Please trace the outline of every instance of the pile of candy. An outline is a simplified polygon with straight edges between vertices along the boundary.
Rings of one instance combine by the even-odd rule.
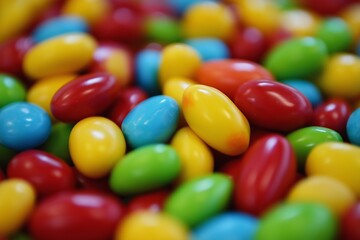
[[[265,240],[324,240],[331,239],[360,240],[360,2],[356,0],[76,0],[0,0],[0,239],[32,240],[186,240],[252,239]]]

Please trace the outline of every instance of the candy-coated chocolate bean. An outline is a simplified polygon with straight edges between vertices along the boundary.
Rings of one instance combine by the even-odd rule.
[[[43,151],[37,150],[28,150],[20,153],[13,157],[8,166],[7,171],[7,176],[10,178],[20,178],[25,180],[32,184],[39,196],[44,196],[74,188],[76,183],[75,175],[71,167],[66,164],[63,160]]]
[[[249,143],[250,131],[249,123],[245,117],[228,97],[215,88],[203,85],[193,85],[186,89],[183,95],[182,109],[187,123],[192,130],[206,143],[218,151],[228,155],[238,155],[244,152],[247,148]]]
[[[324,175],[332,177],[337,179],[341,181],[351,188],[357,195],[359,198],[360,194],[360,147],[346,143],[334,142],[329,142],[325,143],[322,143],[313,148],[308,156],[306,164],[306,171],[308,175]]]
[[[129,112],[138,104],[148,98],[147,93],[146,95],[145,91],[138,87],[129,87],[120,91],[119,95],[116,100],[115,102],[109,111],[107,115],[109,119],[113,121],[120,127],[123,121]]]
[[[342,134],[345,134],[346,129],[346,125],[349,117],[351,115],[352,109],[349,103],[345,99],[339,98],[328,98],[327,100],[315,108],[313,116],[312,125],[324,127],[329,128]]]
[[[147,36],[150,40],[158,43],[167,44],[178,42],[180,42],[182,37],[181,34],[181,27],[178,20],[176,19],[171,17],[160,15],[161,16],[155,15],[146,20],[145,27],[146,34]]]
[[[130,147],[135,148],[154,143],[165,143],[169,140],[176,130],[179,118],[180,110],[178,105],[175,100],[170,97],[162,95],[157,95],[143,101],[133,108],[128,114],[122,123],[121,128],[124,133],[127,143]]]
[[[263,80],[253,80],[245,83],[237,89],[234,101],[237,107],[242,111],[249,121],[250,123],[260,127],[272,130],[285,132],[294,130],[306,126],[311,120],[313,112],[311,104],[307,98],[299,91],[291,87],[279,82]]]
[[[162,86],[164,85],[169,78],[174,77],[183,77],[192,79],[194,77],[195,73],[201,64],[201,58],[197,51],[188,45],[179,43],[174,43],[176,44],[171,44],[165,47],[162,51],[161,59],[159,69],[160,82]]]
[[[346,131],[350,142],[356,145],[360,146],[360,128],[359,124],[360,120],[360,107],[353,112],[351,114],[348,120],[346,127],[347,131]]]
[[[240,86],[246,82],[253,80],[274,80],[270,72],[261,66],[253,62],[244,60],[232,59],[227,59],[225,60],[220,60],[207,62],[202,64],[198,70],[196,74],[196,80],[201,84],[207,85],[216,88],[226,94],[230,99],[234,98],[236,91]]]
[[[225,212],[227,213],[220,214],[206,221],[202,224],[193,230],[192,234],[193,240],[207,240],[230,239],[237,239],[250,240],[254,239],[258,226],[258,220],[254,217],[250,215],[242,213],[234,212]]]
[[[169,192],[164,190],[159,190],[161,191],[155,191],[148,193],[136,196],[135,197],[131,199],[127,206],[127,211],[130,212],[145,210],[155,212],[161,212],[163,208],[163,206],[169,194]]]
[[[299,169],[304,169],[307,157],[310,151],[317,145],[324,142],[343,142],[341,135],[335,131],[327,128],[314,126],[310,126],[312,127],[307,127],[296,130],[287,135],[286,137],[292,146],[295,152],[296,156],[297,164]]]
[[[90,35],[73,33],[74,34],[68,34],[55,37],[36,45],[29,50],[24,57],[23,66],[26,75],[34,79],[39,79],[56,75],[74,73],[85,68],[90,62],[96,47],[96,42]]]
[[[219,1],[217,0],[170,0],[168,1],[167,1],[171,8],[175,10],[177,12],[175,13],[181,14],[185,13],[191,6],[204,2],[213,1]]]
[[[110,185],[113,191],[122,195],[129,195],[143,193],[163,187],[170,183],[179,175],[181,167],[181,162],[177,153],[173,147],[163,144],[153,144],[155,145],[150,145],[139,148],[127,154],[119,161],[117,163],[112,170],[110,177]]]
[[[119,159],[125,154],[126,146],[125,140],[122,131],[115,123],[108,119],[101,117],[89,117],[78,122],[73,128],[70,134],[69,141],[69,146],[71,157],[77,169],[84,175],[91,178],[100,178],[106,176],[111,170]]]
[[[174,218],[163,213],[158,213],[147,211],[138,211],[140,212],[135,212],[129,215],[119,224],[115,233],[115,240],[138,240],[142,239],[171,240],[189,240],[189,235],[187,227],[180,222]]]
[[[228,48],[224,42],[218,39],[214,38],[198,38],[194,39],[190,39],[186,41],[186,45],[187,44],[192,47],[199,53],[202,60],[203,62],[212,60],[225,59],[229,57],[229,52]]]
[[[287,197],[287,202],[312,202],[322,204],[326,206],[337,216],[342,216],[347,209],[356,202],[356,196],[354,192],[346,185],[338,180],[331,177],[325,176],[310,176],[300,181],[292,188]]]
[[[319,78],[318,83],[322,92],[330,97],[342,97],[346,99],[351,99],[360,95],[360,58],[356,55],[348,53],[339,53],[331,56],[328,60],[325,66],[324,70]]]
[[[290,144],[287,139],[279,135],[272,134],[264,137],[255,142],[246,152],[241,160],[242,164],[238,175],[235,181],[235,200],[236,206],[239,210],[256,215],[260,215],[273,206],[278,202],[283,199],[295,180],[296,174],[296,162],[295,155]]]
[[[325,15],[335,15],[341,10],[348,5],[351,1],[347,0],[319,0],[315,1],[309,0],[300,0],[299,2],[305,7],[310,9],[318,13]]]
[[[76,78],[76,75],[70,74],[68,75],[62,75],[51,77],[45,78],[40,80],[35,83],[30,87],[26,97],[27,101],[31,103],[35,104],[41,107],[53,118],[54,118],[51,111],[51,101],[56,92],[63,86],[67,83]]]
[[[335,239],[337,231],[337,223],[336,219],[329,209],[322,204],[312,203],[285,203],[273,208],[262,217],[259,223],[259,227],[255,239],[258,240],[266,240],[270,239],[285,240],[291,239],[296,240],[312,239],[325,240]]]
[[[0,102],[0,109],[10,103],[24,101],[25,99],[26,94],[26,90],[22,83],[16,78],[12,76],[5,74],[0,74],[0,97],[1,95]]]
[[[233,185],[229,177],[225,175],[216,173],[201,177],[196,178],[182,184],[169,196],[165,203],[164,211],[174,217],[178,219],[190,227],[194,227],[200,224],[224,210],[228,204],[232,193]]]
[[[87,117],[98,115],[104,112],[113,102],[116,98],[121,87],[119,81],[112,75],[105,73],[94,73],[83,75],[69,82],[60,88],[54,95],[51,101],[51,111],[56,119],[65,122],[76,122]]]
[[[307,10],[296,9],[292,9],[294,10],[284,11],[281,15],[281,21],[280,25],[282,29],[284,29],[292,34],[292,36],[296,37],[300,37],[313,36],[317,31],[321,22],[321,18],[315,14]]]
[[[33,148],[37,147],[43,143],[48,137],[50,133],[51,127],[51,123],[49,115],[41,108],[36,105],[30,103],[22,102],[16,102],[7,105],[1,109],[0,114],[0,143],[9,148],[16,150],[24,150]]]
[[[0,183],[0,236],[7,236],[15,232],[20,229],[25,222],[32,210],[35,204],[35,197],[36,199],[35,191],[31,185],[26,181],[19,179],[9,179],[1,182]]]
[[[47,198],[39,204],[32,214],[29,223],[29,229],[31,234],[35,239],[42,240],[60,240],[67,239],[72,240],[87,239],[92,240],[111,239],[118,223],[123,217],[125,212],[124,208],[119,199],[113,197],[113,196],[93,191],[71,191],[57,194]]]
[[[195,82],[190,79],[181,77],[172,77],[164,84],[163,91],[164,95],[166,95],[173,98],[178,104],[181,108],[182,104],[182,100],[184,91],[190,86],[195,84]]]
[[[360,27],[359,29],[360,24],[360,20],[359,16],[360,10],[360,4],[358,4],[354,3],[344,9],[340,12],[340,16],[345,20],[350,27],[353,35],[353,38],[354,40],[359,39],[360,35]]]
[[[187,181],[191,179],[209,174],[213,172],[214,164],[214,160],[211,152],[206,144],[188,127],[184,127],[177,131],[172,139],[171,144],[179,155],[182,165],[181,171],[178,180],[181,182]]]
[[[358,200],[358,202],[349,208],[347,210],[344,214],[341,219],[341,239],[346,240],[360,240],[360,228],[358,227],[360,224],[360,203]]]
[[[285,80],[281,82],[292,87],[296,89],[301,92],[304,96],[306,96],[308,100],[309,100],[313,107],[315,107],[322,103],[323,101],[321,93],[319,88],[313,83],[309,81],[305,80],[298,80],[296,79],[292,80]]]
[[[306,79],[320,72],[324,65],[327,58],[327,49],[325,43],[321,40],[311,37],[304,37],[302,38],[295,38],[283,42],[274,48],[267,54],[265,62],[265,67],[273,73],[278,80],[293,78],[302,78]]]
[[[86,33],[88,30],[88,26],[86,22],[82,18],[74,16],[58,16],[60,17],[53,18],[46,21],[39,25],[32,34],[33,41],[37,44],[48,39],[65,34],[72,33]]]

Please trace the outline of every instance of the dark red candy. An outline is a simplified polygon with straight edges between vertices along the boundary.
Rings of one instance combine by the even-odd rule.
[[[238,210],[256,215],[260,215],[275,204],[283,199],[294,182],[296,178],[296,161],[294,153],[290,144],[282,135],[273,134],[264,137],[255,142],[244,154],[240,171],[235,183],[235,204]]]
[[[360,202],[355,203],[352,207],[348,209],[342,217],[341,222],[341,239],[344,240],[360,240]]]
[[[51,103],[51,110],[54,116],[59,120],[65,122],[77,122],[84,118],[101,114],[113,103],[119,93],[121,87],[119,81],[112,75],[105,73],[94,73],[81,76],[68,83],[58,90],[54,96]]]
[[[317,1],[311,0],[299,0],[300,4],[306,8],[311,9],[311,10],[321,14],[328,15],[335,15],[339,13],[342,9],[352,2],[352,0],[315,0]]]
[[[276,131],[287,132],[292,131],[305,126],[310,123],[313,113],[311,104],[307,98],[299,91],[294,88],[278,82],[263,80],[257,80],[253,81],[248,81],[238,88],[234,101],[237,106],[247,118],[251,124],[263,128]]]
[[[5,179],[4,173],[3,173],[1,169],[0,170],[0,182]]]
[[[74,172],[70,166],[65,162],[59,158],[49,153],[39,150],[28,150],[20,153],[13,157],[8,166],[7,171],[8,178],[20,178],[25,180],[32,184],[40,196],[44,196],[58,192],[75,188],[76,182],[76,178]]]
[[[167,198],[169,194],[169,192],[164,190],[159,190],[161,191],[157,191],[137,196],[133,198],[132,198],[127,207],[128,213],[135,211],[142,210],[147,210],[156,212],[160,212],[163,208],[164,203]]]

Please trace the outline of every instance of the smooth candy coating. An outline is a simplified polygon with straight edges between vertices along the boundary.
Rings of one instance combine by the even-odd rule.
[[[311,37],[305,37],[301,38],[296,38],[285,41],[274,48],[267,54],[265,61],[265,67],[274,74],[277,79],[280,80],[292,78],[302,78],[306,79],[320,72],[324,65],[327,58],[327,49],[325,43],[321,40]]]
[[[81,76],[63,85],[54,95],[51,101],[51,111],[55,118],[64,122],[76,122],[88,117],[99,115],[105,111],[113,102],[116,98],[121,87],[119,81],[114,76],[107,73],[89,73]]]
[[[359,108],[354,111],[351,114],[348,120],[346,127],[347,131],[346,131],[350,142],[353,144],[360,146],[360,128],[359,124],[360,120],[360,108]]]
[[[351,188],[355,192],[358,197],[360,196],[360,148],[354,145],[347,143],[332,142],[328,142],[317,145],[310,153],[307,159],[306,166],[306,171],[308,175],[324,175],[332,177],[341,181]]]
[[[207,240],[230,239],[237,239],[250,240],[254,239],[255,235],[258,225],[258,220],[254,217],[250,215],[242,213],[234,212],[227,212],[218,215],[208,220],[193,230],[192,234],[193,240]]]
[[[356,202],[356,198],[355,194],[348,186],[336,179],[326,176],[310,176],[300,181],[293,187],[289,193],[287,198],[287,202],[309,202],[322,204],[326,206],[338,217],[342,216],[347,209]]]
[[[127,209],[128,213],[145,210],[153,212],[161,212],[163,208],[163,206],[169,194],[169,191],[164,190],[160,190],[158,191],[153,191],[149,193],[138,195],[134,197],[129,201],[127,205]]]
[[[197,38],[193,39],[188,39],[185,43],[192,47],[199,53],[201,58],[204,62],[212,60],[224,59],[229,58],[229,51],[227,45],[222,41],[218,39],[214,38]]]
[[[205,176],[196,178],[180,185],[169,197],[165,203],[164,212],[178,219],[189,227],[194,227],[202,223],[209,218],[214,216],[225,209],[230,199],[233,187],[232,181],[226,175],[216,173]]]
[[[260,80],[254,80],[245,83],[238,88],[234,100],[235,104],[245,115],[251,124],[267,129],[285,132],[294,130],[305,126],[310,123],[313,113],[311,104],[307,98],[299,91],[291,87],[276,81]]]
[[[182,109],[187,123],[192,130],[206,143],[216,150],[228,155],[238,155],[244,152],[247,148],[249,143],[250,131],[249,123],[241,111],[239,111],[232,101],[217,89],[203,85],[192,85],[186,89],[183,95]]]
[[[16,78],[6,74],[0,74],[0,97],[1,95],[0,102],[0,109],[10,103],[24,101],[26,96],[26,90],[22,83]]]
[[[39,196],[44,196],[63,191],[75,188],[76,180],[74,172],[71,167],[66,164],[63,160],[43,151],[37,150],[28,150],[20,153],[13,157],[8,166],[7,171],[8,178],[20,178],[25,180],[29,183],[32,184]]]
[[[235,179],[235,204],[238,210],[255,215],[260,215],[270,208],[275,204],[283,199],[294,182],[296,175],[296,162],[295,155],[290,144],[285,138],[280,135],[273,135],[267,135],[255,142],[245,153],[242,159],[241,167],[238,174]]]
[[[35,191],[31,185],[26,181],[19,179],[9,179],[1,182],[0,183],[0,236],[6,236],[16,232],[16,231],[20,229],[33,209],[35,202],[36,194],[35,196]]]
[[[77,34],[68,34],[55,37],[36,45],[29,50],[24,57],[23,66],[26,75],[33,79],[39,79],[56,75],[74,73],[85,68],[90,62],[96,47],[96,42],[90,35],[84,34]]]
[[[358,227],[360,224],[360,203],[358,200],[358,202],[349,208],[348,209],[345,213],[341,219],[341,239],[346,240],[359,240],[360,238],[360,230]]]
[[[172,145],[179,155],[182,165],[181,171],[178,180],[181,183],[197,177],[203,176],[209,174],[213,172],[214,164],[214,160],[211,152],[207,145],[188,127],[185,127],[178,130],[175,134],[171,141],[171,145]]]
[[[219,0],[169,0],[168,3],[171,7],[172,8],[176,11],[176,13],[180,14],[184,14],[190,7],[196,4],[203,3],[201,2],[213,1],[215,2]]]
[[[7,105],[0,110],[0,143],[9,148],[20,151],[37,147],[46,141],[50,133],[51,127],[51,123],[49,115],[41,108],[36,105],[30,103],[22,102],[17,102]]]
[[[314,126],[310,126],[312,127],[307,127],[296,130],[287,135],[286,137],[292,146],[295,152],[298,166],[299,169],[304,169],[307,157],[310,151],[316,146],[321,143],[326,142],[343,142],[341,135],[335,131],[327,128]]]
[[[111,170],[119,159],[125,154],[126,144],[122,131],[114,122],[103,117],[89,117],[78,122],[73,128],[70,134],[69,141],[69,146],[71,157],[77,169],[84,175],[91,178],[100,178],[106,176]]]
[[[180,222],[172,217],[167,215],[163,213],[157,213],[146,211],[140,211],[131,214],[126,217],[118,226],[115,235],[115,240],[138,240],[143,239],[170,240],[188,240],[189,238],[188,229]]]
[[[321,18],[315,14],[307,10],[297,9],[292,9],[294,10],[284,11],[281,15],[281,21],[280,26],[287,31],[288,31],[295,37],[299,37],[314,36],[318,29],[321,22]]]
[[[360,12],[360,4],[358,3],[354,3],[344,9],[340,12],[340,16],[346,21],[350,28],[352,32],[353,38],[354,40],[359,39],[360,35],[360,27],[359,29],[360,24],[360,20],[359,16]]]
[[[292,87],[296,89],[306,96],[311,103],[314,108],[323,102],[323,98],[319,88],[313,83],[309,81],[303,80],[292,79],[290,80],[285,80],[281,82]]]
[[[110,177],[110,186],[113,191],[121,195],[130,195],[142,193],[154,190],[164,186],[170,183],[179,175],[181,167],[181,162],[177,153],[173,147],[163,144],[155,144],[142,147],[132,151],[119,160],[112,170]]]
[[[178,42],[180,42],[182,37],[181,30],[181,28],[179,22],[174,18],[163,16],[157,16],[155,15],[147,20],[145,24],[145,28],[146,34],[150,40],[159,43],[168,44]]]
[[[125,136],[127,143],[132,148],[137,148],[146,145],[156,143],[165,143],[169,140],[176,130],[180,112],[179,107],[174,99],[170,97],[162,95],[157,95],[143,101],[133,108],[127,115],[122,123],[121,128]]]
[[[184,91],[190,86],[195,84],[195,82],[190,79],[186,78],[178,77],[171,77],[164,85],[163,90],[163,94],[173,98],[178,104],[181,108],[182,104],[182,100]]]
[[[259,227],[255,239],[258,240],[266,240],[270,239],[283,240],[302,240],[306,239],[327,240],[335,239],[337,230],[337,224],[336,219],[329,209],[321,204],[311,203],[285,203],[274,208],[265,214],[261,219],[259,223]]]

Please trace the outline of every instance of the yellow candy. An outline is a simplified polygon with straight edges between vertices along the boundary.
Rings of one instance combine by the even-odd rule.
[[[202,140],[215,149],[227,155],[237,155],[243,153],[247,148],[249,143],[250,129],[248,121],[245,117],[229,98],[217,89],[203,85],[194,85],[187,88],[184,93],[182,107],[185,118],[190,127]]]
[[[183,94],[186,88],[187,88],[190,86],[195,84],[195,82],[190,79],[178,77],[171,77],[173,78],[169,78],[164,85],[163,90],[163,94],[171,97],[177,102],[180,107],[182,104],[182,100]]]
[[[109,11],[109,6],[108,1],[100,0],[68,0],[64,5],[63,9],[62,10],[63,13],[69,15],[73,15],[81,17],[90,24],[93,24],[97,22],[103,18]]]
[[[341,181],[351,188],[357,195],[359,198],[360,196],[360,148],[354,145],[346,143],[330,142],[318,144],[315,148],[314,147],[308,156],[306,163],[306,171],[308,175],[324,175],[332,177]]]
[[[340,15],[348,24],[349,25],[354,37],[353,40],[354,40],[354,44],[358,44],[357,43],[360,38],[360,3],[356,4],[353,4],[344,9],[340,14]]]
[[[33,209],[35,202],[35,191],[31,185],[27,182],[23,180],[19,179],[9,179],[4,181],[0,182],[0,237],[9,235],[15,232],[20,229]]]
[[[235,20],[229,8],[224,5],[220,3],[210,2],[203,2],[192,6],[188,11],[186,11],[183,17],[182,27],[185,37],[189,38],[210,37],[219,38],[225,40],[229,39],[233,35],[235,28]]]
[[[343,53],[331,56],[326,65],[324,69],[322,74],[319,79],[319,85],[321,90],[327,95],[331,97],[341,97],[349,99],[356,97],[360,95],[360,58],[352,54]]]
[[[310,12],[303,10],[291,10],[289,11],[285,11],[281,16],[281,27],[286,30],[290,32],[294,37],[298,37],[313,36],[316,32],[320,23],[320,18],[314,14]]]
[[[115,236],[115,240],[144,240],[148,239],[155,240],[189,240],[190,236],[186,227],[181,223],[171,217],[166,215],[162,213],[149,212],[143,211],[137,211],[127,216],[119,225],[116,231]]]
[[[74,79],[77,75],[58,75],[60,76],[51,77],[42,79],[31,86],[28,92],[27,97],[27,101],[35,104],[41,107],[53,118],[51,111],[51,102],[52,98],[57,91],[63,86],[67,83]]]
[[[38,79],[63,74],[69,74],[74,73],[82,69],[88,65],[92,59],[93,53],[96,47],[96,42],[90,35],[84,34],[67,34],[52,38],[36,45],[27,52],[24,58],[23,68],[26,74],[33,79]]]
[[[178,181],[182,182],[201,176],[209,174],[213,171],[214,160],[212,154],[206,144],[188,127],[184,127],[176,132],[171,142],[171,144],[175,149],[179,155],[182,163],[182,168]]]
[[[159,69],[160,78],[160,82],[162,86],[172,77],[177,77],[192,78],[199,67],[201,63],[201,59],[198,53],[191,47],[185,44],[171,44],[164,48],[162,52],[162,56]]]
[[[323,204],[327,206],[335,215],[340,216],[351,206],[356,202],[356,196],[354,192],[346,185],[338,180],[331,177],[325,176],[311,176],[299,182],[292,188],[288,196],[287,200],[290,202],[311,202]]]
[[[123,51],[119,51],[115,50],[105,61],[104,66],[105,64],[105,69],[111,74],[118,78],[122,86],[126,86],[129,85],[129,80],[131,79],[130,74],[131,76],[130,68],[131,70],[130,61],[128,55]]]
[[[70,134],[69,143],[70,154],[77,169],[85,176],[93,178],[98,178],[106,176],[116,163],[125,154],[126,146],[125,140],[121,129],[113,122],[103,117],[89,117],[80,121],[75,125]]]

